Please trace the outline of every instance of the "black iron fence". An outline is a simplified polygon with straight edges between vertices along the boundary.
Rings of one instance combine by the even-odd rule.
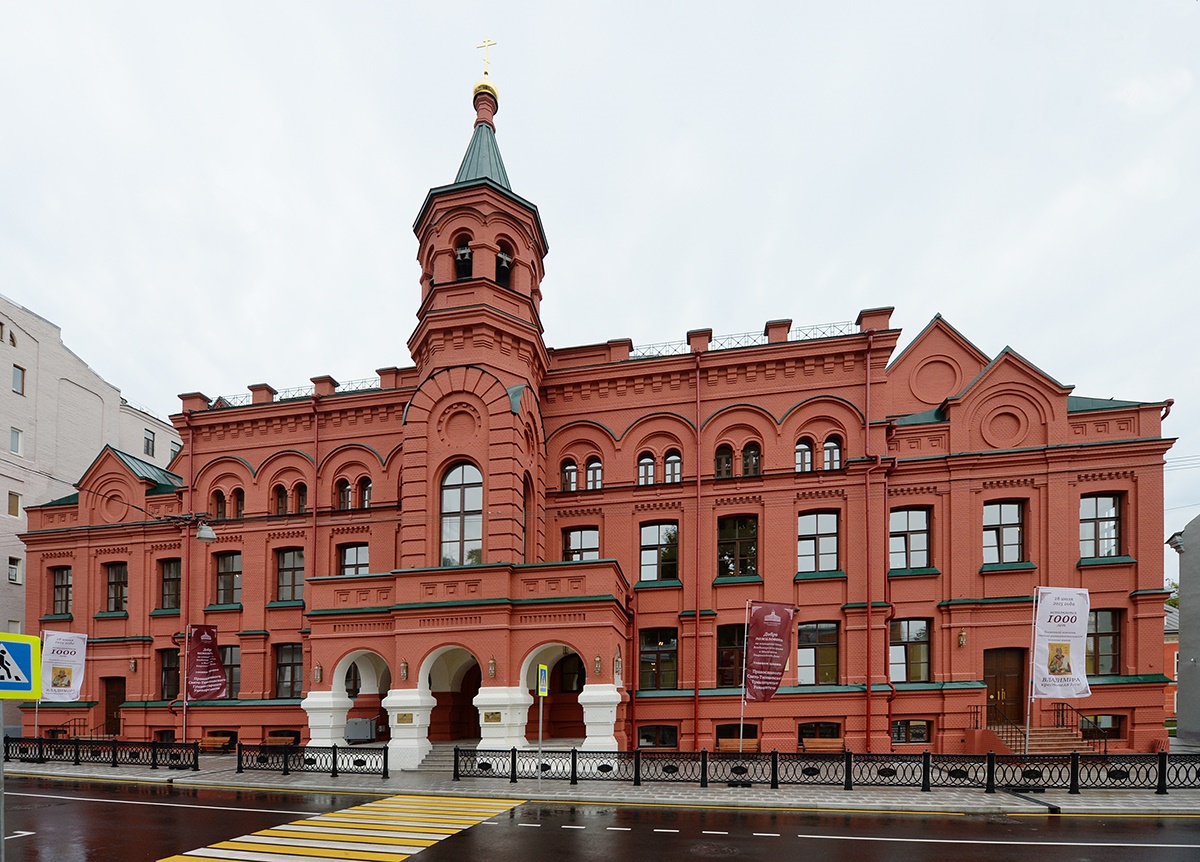
[[[543,778],[568,781],[573,785],[586,780],[627,781],[638,787],[645,782],[684,782],[706,787],[724,782],[733,785],[761,784],[776,789],[783,785],[839,786],[848,791],[858,787],[959,788],[979,788],[990,794],[1000,790],[1067,790],[1073,794],[1085,789],[1152,789],[1163,795],[1170,789],[1200,789],[1200,755],[1170,753],[1107,755],[1095,754],[1037,755],[868,754],[842,753],[755,753],[631,751],[538,751],[529,749],[490,750],[455,747],[453,780],[469,777],[503,778],[514,784],[521,779]]]
[[[237,748],[237,772],[242,773],[247,770],[271,771],[287,775],[294,772],[323,773],[335,778],[342,774],[379,774],[384,780],[389,777],[387,747],[331,746],[327,747],[274,744],[251,745],[238,743]]]
[[[29,738],[4,736],[4,762],[16,761],[32,763],[63,762],[78,765],[138,766],[142,767],[199,770],[199,743],[145,742],[106,739],[72,738]]]

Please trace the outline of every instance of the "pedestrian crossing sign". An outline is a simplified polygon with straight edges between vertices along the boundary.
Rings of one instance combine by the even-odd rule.
[[[0,699],[38,699],[41,694],[41,642],[38,636],[0,632]]]

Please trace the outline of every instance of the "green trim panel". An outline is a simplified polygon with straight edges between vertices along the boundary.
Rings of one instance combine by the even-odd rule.
[[[695,610],[684,610],[678,613],[678,618],[693,618],[696,614]],[[701,609],[700,614],[703,617],[715,617],[718,615],[717,611],[710,609]]]
[[[1089,686],[1156,684],[1169,683],[1173,680],[1162,674],[1146,674],[1142,675],[1121,676],[1117,675],[1087,675]]]
[[[135,643],[153,643],[155,638],[145,635],[140,636],[114,637],[93,638],[89,636],[88,641],[89,644]]]
[[[304,600],[277,600],[268,602],[265,606],[266,609],[304,608],[305,604]]]
[[[313,609],[306,612],[306,616],[329,616],[371,613],[382,613],[407,610],[420,610],[438,608],[481,607],[493,606],[502,607],[525,607],[541,605],[552,605],[572,603],[620,603],[611,593],[591,596],[567,597],[558,597],[538,599],[519,599],[503,598],[432,602],[401,603],[389,606],[380,606],[348,609],[334,608]]]
[[[664,579],[662,580],[652,580],[638,581],[633,586],[634,590],[669,588],[682,588],[683,585],[680,579]]]
[[[127,611],[104,611],[95,613],[92,619],[127,619],[129,615]]]
[[[51,709],[83,709],[95,707],[99,705],[99,701],[85,701],[65,702],[43,701],[40,704],[40,710]],[[36,701],[24,701],[19,704],[19,708],[28,709],[34,709],[36,705]]]
[[[1087,567],[1136,564],[1137,560],[1131,556],[1127,555],[1114,556],[1094,558],[1082,558],[1078,560],[1076,566],[1080,568]]]
[[[762,577],[758,575],[750,575],[746,576],[724,576],[718,577],[712,581],[713,586],[741,584],[759,584],[763,583]]]
[[[1013,603],[1033,603],[1033,596],[1012,596],[1010,597],[968,598],[964,598],[944,600],[938,603],[937,607],[961,606],[966,605],[1006,604]]]
[[[841,606],[841,610],[865,610],[867,606],[866,602],[853,602],[851,603],[846,603]],[[877,601],[872,603],[872,609],[887,609],[893,607],[891,603]]]
[[[242,604],[240,603],[216,604],[211,604],[204,607],[202,612],[239,612],[243,610]]]
[[[798,572],[794,578],[794,582],[810,580],[818,580],[847,579],[847,574],[841,570],[828,570],[830,571],[808,572]]]
[[[1003,572],[1028,571],[1036,570],[1037,565],[1030,561],[1021,561],[1012,563],[994,563],[982,565],[979,571],[980,574],[985,574]]]
[[[39,618],[39,621],[46,622],[68,622],[73,621],[73,614],[68,613],[66,614],[51,614],[45,615]]]
[[[908,577],[933,576],[939,576],[941,573],[936,567],[923,567],[920,568],[889,569],[886,576],[890,578],[897,577],[901,578]]]
[[[168,609],[156,608],[149,613],[150,618],[151,617],[180,616],[181,612],[179,609]]]

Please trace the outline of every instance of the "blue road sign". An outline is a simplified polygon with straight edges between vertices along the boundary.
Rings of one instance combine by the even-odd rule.
[[[0,632],[0,698],[11,699],[37,699],[41,696],[40,639],[36,636]]]

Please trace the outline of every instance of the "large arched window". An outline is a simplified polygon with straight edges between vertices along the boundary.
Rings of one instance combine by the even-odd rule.
[[[561,464],[560,477],[560,487],[562,491],[575,491],[578,487],[578,469],[576,463],[572,460],[566,460]]]
[[[372,483],[370,477],[362,477],[358,483],[358,507],[365,509],[370,507],[371,502]]]
[[[742,476],[757,476],[761,474],[761,448],[758,443],[752,442],[747,444],[743,447],[742,454]]]
[[[646,452],[641,454],[638,459],[637,466],[637,485],[650,485],[654,484],[655,474],[655,457],[650,453]]]
[[[723,444],[716,449],[714,463],[714,477],[718,479],[732,478],[733,460],[733,451],[731,447]]]
[[[441,486],[441,566],[475,565],[482,563],[482,511],[483,489],[481,473],[473,464],[461,463],[454,466],[446,473]]]
[[[336,481],[335,486],[335,507],[339,510],[347,510],[351,508],[352,500],[352,495],[351,486],[349,480],[343,478]]]
[[[823,466],[825,470],[837,470],[842,468],[842,444],[840,438],[833,436],[826,439],[823,449],[824,455],[824,459]]]
[[[676,450],[669,450],[665,457],[664,464],[664,483],[678,483],[682,481],[682,458],[680,453]]]
[[[596,457],[592,457],[587,460],[585,468],[586,474],[586,486],[587,490],[598,490],[602,488],[602,463],[600,459]]]
[[[807,438],[802,438],[796,443],[795,452],[795,468],[796,472],[808,472],[813,470],[813,445],[811,440]]]

